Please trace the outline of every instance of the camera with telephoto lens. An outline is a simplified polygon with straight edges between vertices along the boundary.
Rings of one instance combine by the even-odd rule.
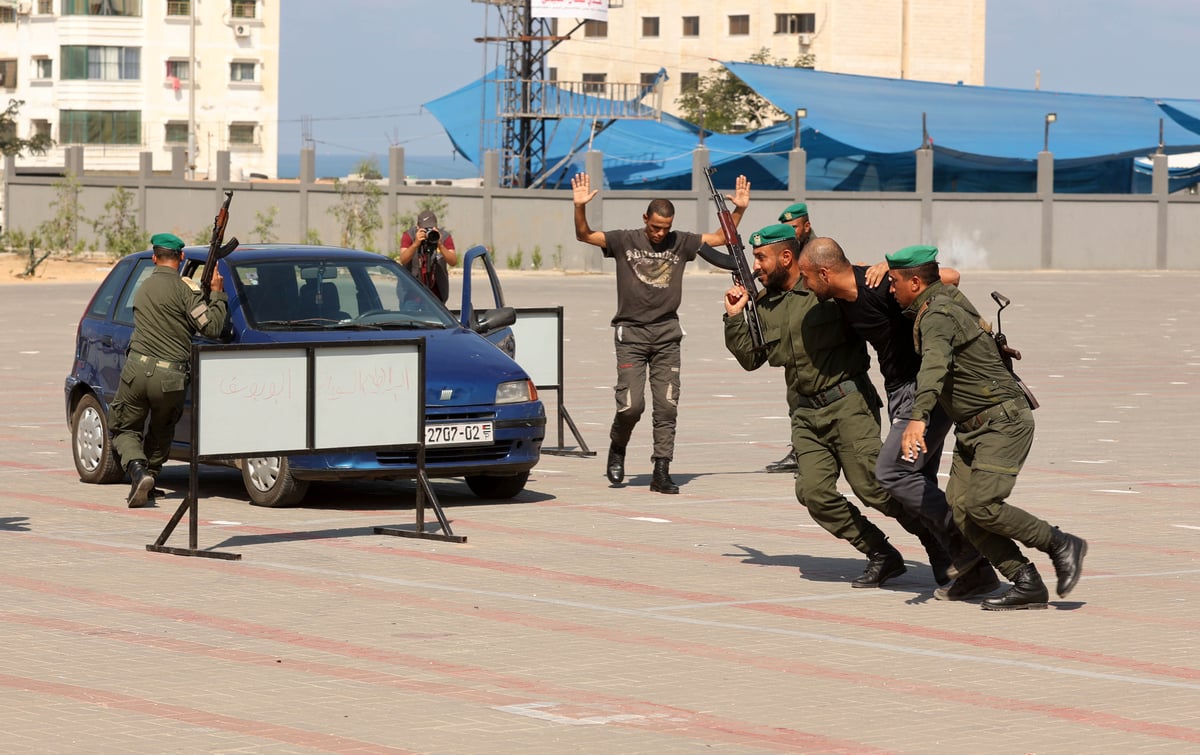
[[[437,245],[440,240],[440,231],[435,227],[427,227],[423,229],[426,232],[425,241],[430,244]]]

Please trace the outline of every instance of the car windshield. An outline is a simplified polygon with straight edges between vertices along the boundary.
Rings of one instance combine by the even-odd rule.
[[[444,328],[456,326],[454,319],[436,297],[393,261],[348,260],[332,257],[328,259],[311,258],[259,260],[231,265],[239,296],[248,321],[259,330]]]

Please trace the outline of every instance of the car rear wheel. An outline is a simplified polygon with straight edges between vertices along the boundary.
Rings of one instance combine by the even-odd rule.
[[[258,457],[244,459],[242,465],[242,475],[244,484],[253,505],[268,507],[284,507],[297,504],[305,497],[309,485],[308,481],[295,479],[292,475],[288,457]]]
[[[529,471],[517,474],[505,476],[466,476],[465,480],[471,491],[480,498],[505,500],[513,498],[523,490],[529,478]]]
[[[109,484],[119,482],[124,478],[124,471],[119,464],[109,434],[106,415],[97,399],[91,394],[81,397],[72,415],[71,423],[73,458],[81,481],[92,484]]]

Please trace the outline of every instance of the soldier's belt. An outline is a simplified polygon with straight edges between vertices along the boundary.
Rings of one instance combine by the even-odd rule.
[[[152,364],[160,368],[187,371],[189,368],[189,363],[185,362],[175,362],[163,360],[158,360],[152,357],[132,351],[128,355],[129,358],[146,364]]]
[[[798,406],[806,408],[822,408],[831,404],[846,396],[861,391],[857,378],[850,378],[824,391],[808,396],[802,395],[798,396]]]
[[[957,424],[958,427],[966,431],[972,431],[984,426],[991,420],[1006,417],[1015,419],[1020,410],[1029,409],[1029,405],[1024,398],[1006,400],[1000,404],[991,407]]]

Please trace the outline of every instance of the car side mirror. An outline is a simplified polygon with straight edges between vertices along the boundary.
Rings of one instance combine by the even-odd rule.
[[[476,315],[473,329],[480,334],[485,334],[513,325],[516,321],[516,310],[511,307],[500,307],[484,311]]]

